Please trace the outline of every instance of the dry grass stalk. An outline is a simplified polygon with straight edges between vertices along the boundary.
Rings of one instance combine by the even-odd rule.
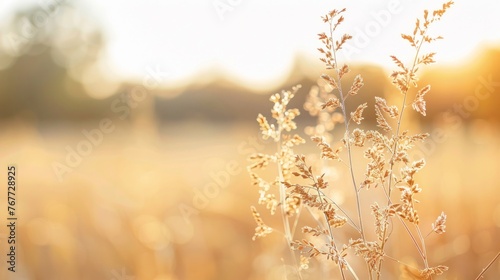
[[[499,257],[500,259],[500,251],[488,264],[480,273],[475,279],[476,280],[482,279],[485,277],[483,276],[486,272],[495,262]]]
[[[399,106],[389,104],[385,98],[376,97],[374,107],[378,129],[365,131],[360,127],[350,128],[355,125],[362,125],[363,113],[368,107],[367,103],[361,104],[352,112],[347,111],[346,103],[350,97],[361,93],[364,82],[360,75],[356,75],[349,89],[345,94],[343,80],[350,71],[349,65],[338,63],[337,53],[352,36],[344,34],[335,39],[336,30],[344,21],[345,9],[331,11],[321,18],[329,27],[329,32],[318,34],[323,47],[318,49],[322,55],[320,59],[333,74],[323,74],[317,86],[312,88],[303,108],[318,119],[317,126],[306,128],[306,132],[319,147],[323,165],[328,165],[322,160],[341,163],[348,168],[355,200],[353,205],[342,206],[326,194],[331,187],[324,173],[318,175],[312,165],[307,162],[305,156],[295,154],[293,148],[306,141],[296,134],[287,134],[298,128],[294,120],[300,113],[298,109],[288,109],[287,105],[300,87],[274,95],[270,99],[274,104],[271,114],[276,123],[271,123],[260,113],[257,119],[264,139],[273,139],[277,144],[276,153],[268,155],[258,153],[249,158],[253,162],[248,168],[254,185],[259,187],[259,204],[265,205],[273,215],[280,209],[286,240],[292,250],[300,251],[300,260],[296,263],[299,279],[301,270],[307,269],[311,258],[322,257],[338,266],[340,278],[346,279],[349,272],[354,279],[359,279],[358,275],[367,275],[366,279],[381,279],[384,259],[402,264],[402,276],[418,279],[430,279],[445,272],[448,268],[442,265],[430,266],[425,246],[425,237],[421,234],[419,213],[416,207],[419,202],[418,196],[422,191],[414,176],[425,166],[425,159],[411,161],[408,153],[418,141],[424,141],[430,135],[426,133],[412,135],[402,129],[402,121],[412,89],[418,86],[417,72],[420,66],[434,63],[434,53],[421,54],[423,46],[443,37],[431,37],[428,33],[430,26],[441,18],[454,2],[449,0],[439,9],[432,12],[425,10],[422,18],[417,19],[412,33],[400,35],[416,51],[411,65],[406,65],[397,56],[390,56],[397,68],[391,75],[392,82],[403,97],[403,103]],[[388,255],[386,251],[386,245],[390,238],[389,229],[393,219],[397,219],[408,234],[423,262],[422,268],[411,267]],[[375,200],[370,206],[375,226],[375,240],[369,240],[364,225],[368,220],[362,211],[360,196],[373,191],[381,191],[386,199],[381,207]],[[299,213],[305,208],[313,217],[315,225],[302,227],[303,239],[295,239],[289,219],[295,218],[294,226],[298,223]],[[357,148],[364,148],[364,156],[368,161],[364,178],[360,179],[355,177],[353,151]],[[426,115],[425,95],[430,91],[430,84],[415,92],[411,108],[421,114]],[[260,177],[255,170],[265,168],[273,163],[277,168],[277,178],[269,183]],[[267,235],[272,231],[262,220],[253,206],[252,212],[257,224],[255,238]],[[431,233],[441,234],[445,232],[446,216],[443,211],[431,226]],[[346,258],[351,252],[366,263],[367,271],[356,271]],[[331,132],[340,123],[344,123],[344,136],[334,144]],[[346,230],[356,233],[344,244],[336,238],[338,232]],[[347,214],[353,210],[357,216],[355,220]],[[395,190],[399,191],[399,197],[393,197]]]

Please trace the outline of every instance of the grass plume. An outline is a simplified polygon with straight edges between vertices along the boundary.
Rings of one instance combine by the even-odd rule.
[[[416,175],[426,165],[425,159],[410,160],[409,152],[417,142],[423,142],[430,135],[426,133],[412,134],[403,127],[403,117],[411,112],[406,109],[411,108],[417,113],[425,116],[427,107],[425,97],[431,90],[431,85],[419,86],[418,74],[422,66],[434,63],[435,52],[426,52],[426,46],[443,37],[430,35],[430,28],[453,6],[453,1],[448,1],[439,9],[432,11],[425,10],[422,17],[417,19],[412,32],[400,36],[415,51],[410,64],[405,64],[397,55],[390,56],[396,67],[389,77],[402,98],[401,104],[392,104],[383,97],[373,97],[377,127],[368,131],[362,126],[365,112],[370,109],[367,103],[357,105],[355,111],[349,111],[347,104],[367,86],[361,75],[356,75],[351,85],[346,85],[345,77],[351,71],[348,65],[339,61],[338,53],[353,36],[339,33],[339,28],[345,21],[346,9],[333,10],[322,17],[329,30],[318,35],[322,47],[318,49],[321,55],[320,59],[329,72],[321,75],[323,82],[312,88],[303,108],[318,119],[317,126],[305,128],[307,133],[320,150],[320,161],[309,163],[305,155],[295,153],[295,147],[306,141],[294,132],[298,128],[294,120],[300,113],[298,109],[286,108],[300,87],[271,96],[273,124],[260,113],[257,119],[264,139],[272,139],[276,144],[275,154],[256,154],[251,157],[252,164],[248,168],[254,185],[259,187],[259,203],[265,206],[272,214],[277,213],[282,217],[285,239],[292,251],[298,277],[302,278],[301,271],[308,267],[311,258],[323,258],[333,263],[338,269],[338,276],[342,279],[384,279],[384,263],[387,262],[401,268],[401,274],[414,279],[432,279],[433,276],[443,274],[448,268],[442,265],[431,265],[426,248],[425,239],[432,234],[438,235],[445,232],[447,215],[442,212],[429,227],[429,232],[425,237],[417,206],[422,189],[416,179]],[[402,226],[421,261],[419,267],[405,264],[388,250],[387,246],[391,239],[391,227]],[[346,169],[349,175],[353,200],[351,205],[338,202],[330,195],[332,186],[324,172],[334,164]],[[263,223],[255,207],[251,208],[258,225],[255,237],[261,237],[271,232],[270,228]],[[272,164],[276,167],[276,180],[269,182],[260,177],[257,170],[265,168]],[[334,142],[332,131],[342,123],[343,137]],[[367,161],[364,176],[356,176],[359,163]],[[296,238],[294,229],[297,224],[302,224],[302,239]],[[364,158],[356,158],[355,149],[362,149]],[[367,203],[368,199],[377,195],[384,198]],[[305,219],[301,212],[309,213],[310,219]],[[300,251],[299,259],[293,251]],[[303,224],[311,220],[314,224]]]

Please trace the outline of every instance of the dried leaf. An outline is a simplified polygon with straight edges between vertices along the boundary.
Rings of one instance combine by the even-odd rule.
[[[413,109],[418,112],[420,113],[424,116],[426,116],[426,102],[424,99],[425,94],[430,91],[430,85],[427,85],[427,86],[423,88],[418,92],[414,101],[412,104]]]
[[[362,116],[363,111],[368,107],[367,104],[368,103],[364,103],[360,105],[359,105],[355,111],[353,112],[351,112],[351,118],[355,123],[360,124],[362,123],[360,122],[364,119]]]
[[[339,99],[336,97],[332,97],[334,98],[330,98],[326,103],[322,104],[321,108],[324,110],[324,109],[328,107],[333,109],[333,110],[341,106]]]
[[[435,223],[432,224],[432,229],[435,233],[440,234],[444,233],[446,228],[446,219],[447,217],[445,213],[443,211],[438,217],[435,222]]]
[[[254,206],[251,206],[252,215],[254,219],[257,224],[257,226],[255,230],[255,234],[252,239],[255,240],[260,237],[264,237],[269,234],[273,231],[272,228],[271,228],[264,224],[264,223],[260,215]]]
[[[401,34],[401,37],[406,40],[412,45],[410,46],[416,47],[416,46],[413,36],[408,35],[404,34]]]
[[[334,89],[338,88],[336,80],[332,77],[326,74],[322,74],[321,77],[322,78]]]
[[[389,106],[387,105],[387,101],[383,98],[379,97],[375,97],[375,101],[377,106],[379,106],[380,109],[385,112],[388,113],[391,118],[396,118],[399,114],[398,110],[396,106]]]
[[[383,116],[380,109],[379,110],[379,106],[375,106],[375,110],[376,116],[377,126],[387,132],[392,130],[392,129],[386,120]]]
[[[361,88],[364,84],[361,75],[357,75],[354,80],[353,84],[350,89],[348,94],[351,95],[356,95]]]

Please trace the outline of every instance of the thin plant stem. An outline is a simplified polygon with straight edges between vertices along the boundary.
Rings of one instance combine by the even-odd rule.
[[[338,208],[346,217],[350,223],[347,224],[351,225],[356,231],[360,232],[360,230],[355,223],[346,212],[343,208],[338,205],[334,200],[324,194],[322,191],[318,190],[319,193],[320,191],[324,198],[328,200]],[[317,190],[314,188],[309,186],[304,186],[306,188],[313,189]]]
[[[384,257],[388,259],[403,265],[411,268],[416,270],[420,270],[419,269],[413,266],[398,260],[397,259],[392,257],[385,254],[384,253]]]
[[[341,105],[341,109],[344,116],[345,132],[345,140],[347,148],[349,164],[349,168],[353,187],[355,195],[357,212],[359,221],[359,228],[362,239],[366,244],[366,240],[363,227],[363,223],[359,193],[359,190],[356,183],[356,179],[354,173],[354,166],[353,164],[351,147],[349,137],[350,133],[349,126],[349,121],[347,121],[347,116],[348,118],[345,102],[348,96],[344,96],[342,88],[342,84],[341,80],[340,71],[338,67],[338,63],[337,59],[336,52],[334,45],[332,43],[332,52],[334,61],[335,69],[338,79],[338,90],[340,95]],[[330,20],[329,24],[330,28],[330,36],[333,42],[333,32],[332,23]],[[368,275],[370,280],[372,279],[372,273],[371,268],[367,263]]]
[[[398,218],[405,228],[407,232],[411,238],[413,240],[416,247],[419,252],[419,254],[423,257],[424,255],[417,243],[416,240],[416,239],[413,234],[409,229],[402,218],[398,216],[397,216]],[[393,203],[392,202],[385,188],[384,189],[384,193],[386,196],[389,202],[389,205]],[[384,230],[384,240],[386,235],[385,232],[387,229],[386,227]],[[421,232],[420,235],[421,237]],[[381,268],[380,266],[379,269]],[[432,231],[431,232],[432,234]]]
[[[291,229],[292,236],[294,236],[297,228],[300,216],[301,216],[302,208],[300,208],[297,213],[295,219],[295,220],[293,224],[292,231]]]
[[[333,232],[326,213],[323,213],[325,218],[329,233],[331,241],[336,252],[338,255],[338,251],[333,234]],[[341,261],[339,258],[338,264],[342,279],[345,280],[345,276],[343,270]],[[322,197],[322,192],[318,189],[320,188],[316,187],[317,193],[318,191],[318,196],[321,202],[322,206],[324,205],[324,201]],[[315,176],[311,176],[311,178],[313,181],[315,186],[317,186],[318,185],[317,180],[313,177]]]
[[[351,272],[351,273],[356,280],[359,280],[359,278],[351,266],[347,263],[346,264],[347,269]]]
[[[317,224],[321,226],[321,222],[316,218],[310,209],[311,208],[306,208],[309,212],[312,218],[315,220]],[[338,265],[342,279],[345,280],[345,275],[341,266],[341,264],[339,261],[339,265]],[[330,236],[333,242],[333,235],[331,231],[331,228],[328,224]],[[348,268],[348,269],[350,268],[351,273],[353,273],[355,272],[350,267],[348,263],[346,263],[346,265]],[[334,247],[334,248],[338,253],[337,249],[336,245],[337,244],[333,243]],[[353,275],[357,280],[357,276],[354,274]]]
[[[411,238],[420,255],[423,259],[425,259],[425,255],[424,254],[420,248],[417,241],[404,221],[401,217],[398,217],[405,229]]]
[[[475,279],[476,280],[482,279],[484,274],[495,262],[500,256],[500,251],[488,264]]]
[[[344,115],[345,133],[347,137],[346,142],[348,154],[349,165],[350,173],[354,190],[356,201],[359,222],[359,226],[362,239],[366,241],[364,234],[363,225],[359,194],[354,174],[353,167],[352,153],[350,143],[348,136],[350,134],[349,125],[347,121],[347,114],[345,105],[345,101],[342,88],[341,78],[339,72],[337,59],[336,54],[335,48],[332,44],[332,53],[334,57],[335,70],[337,74],[338,80],[338,90],[340,95],[341,105],[341,109]],[[330,38],[333,38],[333,31],[332,26],[330,20]]]
[[[394,145],[390,162],[389,174],[388,193],[388,205],[392,204],[391,200],[392,184],[392,178],[394,170],[395,158],[397,151],[398,144],[401,127],[402,119],[407,105],[406,104],[409,88],[410,88],[411,76],[415,70],[417,64],[417,60],[422,46],[424,42],[423,38],[425,35],[427,30],[421,35],[422,37],[421,41],[416,50],[411,69],[412,70],[408,72],[405,83],[407,85],[406,89],[403,93],[404,96],[400,111],[400,114],[398,119],[396,133],[394,139]],[[382,252],[385,248],[387,229],[384,229],[381,247]],[[379,262],[378,271],[381,271],[382,261]],[[415,243],[420,254],[424,259],[424,256],[421,251]],[[413,241],[414,239],[413,235],[410,235]],[[380,279],[378,275],[377,280]],[[425,258],[423,262],[426,262]],[[403,223],[407,229],[406,225]],[[406,231],[410,232],[409,230]]]
[[[422,247],[423,259],[425,266],[425,268],[429,268],[427,255],[425,243],[425,238],[424,238],[418,225],[415,225],[416,229],[420,239]]]
[[[298,268],[298,263],[293,250],[291,246],[292,238],[288,216],[286,214],[286,191],[285,187],[283,183],[284,179],[282,168],[282,163],[280,158],[278,158],[278,171],[280,191],[280,197],[282,216],[287,244],[295,267]],[[281,125],[278,129],[279,135],[277,141],[277,145],[278,155],[281,155]],[[303,280],[301,273],[299,269],[297,269],[297,274],[300,280]]]

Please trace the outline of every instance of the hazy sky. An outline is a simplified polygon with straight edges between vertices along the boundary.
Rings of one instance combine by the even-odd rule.
[[[187,81],[191,75],[216,68],[249,85],[265,86],[288,74],[295,55],[299,53],[314,58],[319,57],[316,48],[320,46],[316,34],[327,29],[319,17],[334,8],[348,7],[343,31],[349,32],[355,39],[349,46],[351,51],[341,56],[343,60],[369,62],[387,66],[390,61],[388,55],[393,54],[404,56],[410,51],[399,37],[400,32],[411,32],[416,17],[421,15],[424,8],[433,9],[440,7],[441,1],[393,0],[378,1],[370,0],[359,1],[323,0],[147,0],[79,0],[74,3],[85,14],[96,21],[103,29],[107,42],[105,62],[109,69],[121,77],[139,79],[144,76],[147,67],[159,67],[167,72],[171,81]],[[446,39],[439,42],[430,50],[438,52],[437,59],[441,62],[455,63],[466,57],[482,44],[500,45],[500,2],[491,0],[457,0],[455,5],[433,31]],[[0,0],[0,19],[4,19],[21,5],[33,4],[40,5],[56,0],[33,1]]]

